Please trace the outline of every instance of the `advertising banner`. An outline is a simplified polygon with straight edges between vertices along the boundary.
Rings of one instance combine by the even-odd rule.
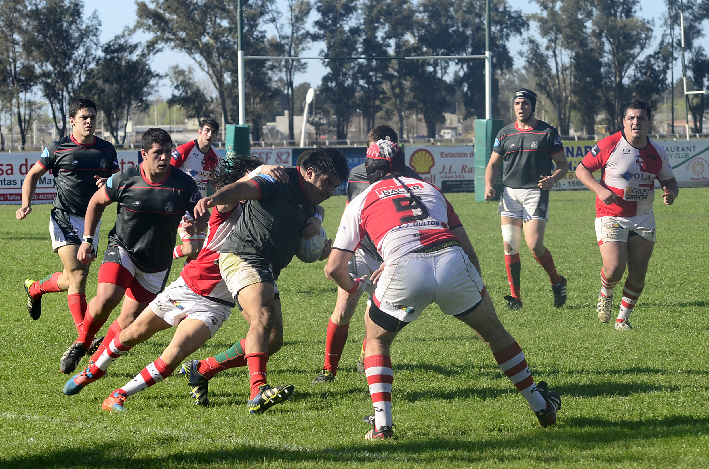
[[[449,147],[437,146],[421,146],[407,145],[405,151],[407,164],[412,168],[426,181],[438,187],[444,192],[474,192],[475,175],[474,146]]]

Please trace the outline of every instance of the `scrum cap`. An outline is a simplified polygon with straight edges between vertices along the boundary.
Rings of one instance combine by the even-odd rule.
[[[387,139],[379,140],[368,147],[365,160],[367,176],[370,184],[378,181],[384,178],[390,172],[403,172],[405,168],[405,161],[404,154],[399,145]]]
[[[531,90],[525,88],[521,88],[514,93],[513,101],[519,98],[526,99],[530,101],[532,108],[532,113],[535,112],[537,97],[536,93]]]

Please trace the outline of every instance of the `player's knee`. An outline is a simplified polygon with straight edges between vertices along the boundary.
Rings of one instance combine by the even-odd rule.
[[[520,245],[522,233],[522,228],[515,225],[509,224],[505,224],[501,226],[502,230],[504,250],[506,255],[511,255],[518,254],[519,252]]]

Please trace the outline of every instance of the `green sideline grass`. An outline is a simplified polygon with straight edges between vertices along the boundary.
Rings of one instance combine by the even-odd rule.
[[[396,440],[371,443],[362,438],[369,427],[360,420],[372,410],[365,378],[354,370],[363,332],[361,303],[352,324],[336,382],[316,387],[309,385],[323,363],[325,330],[335,299],[335,286],[323,277],[323,262],[306,265],[295,260],[279,279],[284,311],[285,345],[269,362],[270,384],[294,383],[297,396],[259,416],[247,415],[248,378],[245,369],[229,370],[210,382],[211,409],[192,406],[183,378],[177,375],[129,399],[123,415],[101,411],[101,401],[159,355],[173,334],[169,329],[136,348],[109,368],[109,375],[70,398],[60,392],[67,378],[57,370],[60,356],[76,335],[63,293],[44,296],[42,317],[34,323],[27,315],[22,280],[43,277],[60,268],[59,258],[51,253],[47,230],[49,205],[37,206],[26,221],[15,221],[16,206],[0,206],[0,328],[3,334],[0,343],[0,468],[164,468],[187,467],[211,468],[422,467],[709,467],[709,302],[705,280],[709,273],[709,189],[683,189],[674,207],[655,202],[659,235],[645,288],[631,319],[634,330],[622,333],[597,320],[595,310],[601,261],[595,241],[593,195],[589,191],[553,192],[546,239],[561,274],[568,278],[569,299],[564,309],[554,310],[548,279],[527,250],[521,252],[524,309],[514,312],[503,309],[503,295],[508,293],[496,203],[474,203],[472,194],[449,195],[479,254],[485,282],[504,324],[522,346],[536,380],[546,380],[564,399],[556,428],[542,429],[523,399],[497,367],[488,349],[455,319],[444,317],[435,305],[400,333],[391,353],[395,372],[393,404]],[[201,358],[218,353],[246,335],[245,322],[237,311],[217,335],[194,356]],[[345,201],[341,195],[326,202],[325,228],[333,236]],[[113,210],[106,211],[100,248],[114,222]],[[95,292],[97,267],[93,265],[87,292]],[[178,275],[181,262],[175,262],[172,278]]]

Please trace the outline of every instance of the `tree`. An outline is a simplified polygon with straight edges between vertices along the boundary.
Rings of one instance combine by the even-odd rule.
[[[79,0],[29,0],[27,15],[27,26],[24,33],[25,46],[38,70],[38,77],[43,96],[47,99],[58,135],[65,136],[67,128],[67,113],[70,102],[80,97],[81,88],[88,70],[95,60],[95,51],[99,45],[100,20],[95,12],[84,19],[83,14],[83,2]]]
[[[138,111],[146,108],[148,96],[153,92],[152,84],[159,75],[152,70],[149,64],[152,52],[149,46],[130,42],[131,37],[129,31],[125,31],[105,44],[102,49],[102,54],[85,85],[87,91],[91,92],[96,99],[97,103],[104,115],[114,142],[124,144],[126,137],[126,126],[132,112]],[[123,136],[119,139],[119,130],[123,130]]]
[[[579,16],[577,8],[568,8],[573,2],[535,0],[540,9],[540,13],[530,15],[531,19],[536,22],[540,36],[544,42],[543,47],[536,39],[530,39],[530,45],[527,50],[527,65],[531,74],[537,78],[537,85],[538,91],[545,95],[556,111],[556,124],[561,135],[569,135],[571,118],[573,81],[575,77],[574,70],[575,63],[573,59],[574,52],[575,38],[584,28],[583,19]]]
[[[604,101],[611,128],[622,128],[623,109],[626,99],[627,79],[638,58],[645,52],[652,38],[652,25],[650,21],[641,19],[637,16],[639,4],[639,0],[591,0],[595,11],[592,23],[593,33],[605,47],[605,53],[603,59],[604,74],[607,85],[612,91],[610,95],[606,95]]]
[[[367,129],[372,129],[376,124],[376,116],[383,108],[383,102],[386,95],[381,83],[390,79],[389,61],[385,59],[387,55],[387,50],[380,33],[381,23],[386,23],[387,19],[374,14],[377,10],[377,6],[381,4],[381,0],[366,0],[360,4],[361,27],[363,31],[361,49],[362,57],[373,57],[356,63],[356,72],[359,82],[359,89],[357,103]]]
[[[322,40],[325,44],[325,50],[320,53],[322,57],[349,57],[356,56],[359,51],[361,28],[355,20],[357,9],[356,3],[346,0],[319,0],[315,6],[321,17],[314,22],[315,30],[312,37],[316,40]],[[323,78],[320,95],[325,97],[329,102],[337,119],[336,130],[337,140],[343,140],[347,138],[348,125],[351,118],[356,112],[356,99],[357,84],[356,65],[350,60],[331,60],[322,61],[330,70]]]
[[[3,67],[2,74],[3,75],[5,98],[10,103],[6,107],[10,109],[15,118],[20,134],[20,146],[25,147],[27,136],[27,130],[31,124],[35,103],[29,98],[37,83],[37,78],[34,65],[29,56],[27,49],[25,32],[27,28],[27,17],[21,13],[26,11],[27,6],[25,0],[6,0],[0,10],[0,63]]]
[[[237,62],[237,18],[234,5],[214,0],[149,0],[150,6],[144,1],[137,1],[137,25],[146,32],[154,34],[153,38],[149,41],[150,47],[164,45],[183,52],[188,55],[209,78],[217,93],[224,120],[230,122],[228,108],[228,86],[234,66]]]
[[[172,94],[168,101],[169,106],[179,105],[184,109],[188,118],[196,118],[198,121],[211,115],[211,101],[193,78],[194,74],[194,69],[190,66],[185,69],[177,65],[169,68],[168,75],[172,89]]]
[[[496,106],[499,89],[498,81],[514,64],[507,45],[513,37],[523,35],[529,28],[528,22],[524,20],[520,10],[511,9],[505,0],[491,0],[490,5],[491,25],[490,44],[493,79],[491,84],[492,116],[501,115]],[[483,60],[475,59],[466,59],[457,61],[462,71],[456,86],[463,91],[464,103],[466,110],[466,117],[482,117],[485,113],[485,65]],[[464,47],[463,54],[468,55],[479,55],[485,53],[485,2],[481,0],[464,0],[459,11],[459,22],[466,27],[460,29],[464,35]]]
[[[272,47],[278,55],[289,57],[298,57],[309,45],[311,41],[311,33],[305,28],[311,11],[311,3],[307,0],[286,0],[286,18],[284,22],[282,10],[273,3],[269,9],[269,21],[275,28],[276,34],[272,42]],[[281,60],[278,68],[282,74],[284,83],[284,89],[288,100],[289,140],[295,140],[293,119],[295,112],[295,103],[293,94],[294,80],[296,73],[301,73],[307,71],[307,66],[302,60]]]
[[[461,14],[458,10],[462,5],[458,0],[420,0],[417,6],[418,15],[414,23],[414,31],[419,53],[424,56],[433,56],[437,55],[450,56],[460,54],[465,48],[463,25],[458,20]],[[427,131],[427,136],[433,139],[436,135],[437,124],[445,122],[444,112],[453,105],[452,97],[456,94],[453,85],[445,81],[453,61],[429,59],[424,61],[415,61],[420,71],[411,75],[412,90],[415,101],[418,105],[417,109],[423,116]]]

